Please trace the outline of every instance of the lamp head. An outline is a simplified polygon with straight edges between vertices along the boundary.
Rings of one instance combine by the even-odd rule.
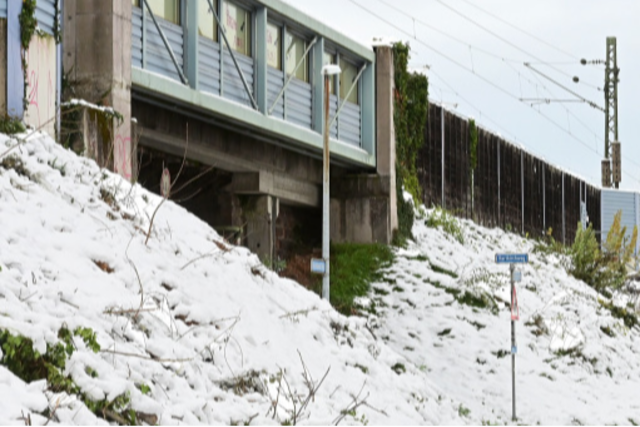
[[[339,66],[335,64],[329,64],[322,67],[322,74],[326,76],[329,75],[336,75],[341,73],[341,70]]]

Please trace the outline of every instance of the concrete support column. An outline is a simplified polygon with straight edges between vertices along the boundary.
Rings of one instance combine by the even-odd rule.
[[[0,74],[0,114],[3,115],[8,114],[7,107],[7,43],[7,19],[0,19],[0,70],[3,70]]]
[[[65,95],[69,97],[81,98],[93,103],[110,106],[123,116],[123,120],[114,119],[112,130],[102,137],[100,143],[106,144],[111,156],[109,167],[127,179],[134,179],[132,162],[135,157],[131,136],[131,23],[132,5],[130,1],[76,0],[65,0],[63,42],[63,67],[69,78],[73,92]]]
[[[247,246],[252,252],[256,253],[262,261],[273,265],[275,250],[275,243],[276,235],[275,231],[276,223],[279,211],[279,202],[278,198],[267,195],[259,195],[257,196],[246,196],[245,203],[243,203],[243,211],[246,222],[246,236]]]
[[[394,64],[393,51],[390,46],[378,46],[376,50],[376,70],[375,74],[376,84],[376,119],[377,131],[376,138],[377,174],[390,181],[389,192],[389,213],[388,218],[390,231],[398,229],[396,182],[396,146],[394,122]]]

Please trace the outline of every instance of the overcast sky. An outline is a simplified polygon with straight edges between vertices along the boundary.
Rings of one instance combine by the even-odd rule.
[[[579,59],[605,59],[606,36],[616,36],[618,63],[620,69],[619,100],[619,137],[622,143],[622,188],[640,191],[640,138],[637,133],[640,122],[640,0],[539,0],[530,2],[505,0],[286,0],[295,6],[343,33],[369,46],[373,37],[384,36],[409,42],[412,50],[410,66],[416,68],[429,67],[430,97],[463,116],[473,116],[478,124],[524,146],[532,152],[600,187],[600,163],[604,153],[604,113],[580,102],[569,102],[531,105],[518,98],[578,99],[573,95],[524,65],[527,61],[538,71],[604,108],[604,66],[580,65]],[[580,77],[580,84],[572,81],[573,75]]]

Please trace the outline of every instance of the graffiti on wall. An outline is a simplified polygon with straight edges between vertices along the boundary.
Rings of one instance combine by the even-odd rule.
[[[38,128],[42,126],[42,130],[47,132],[51,135],[55,135],[56,93],[56,46],[55,41],[52,37],[35,35],[32,40],[26,55],[27,69],[27,88],[26,92],[28,105],[25,115],[25,122],[33,127]]]
[[[114,171],[119,174],[129,181],[132,177],[131,144],[130,128],[127,124],[123,124],[116,129],[116,135],[114,139]]]

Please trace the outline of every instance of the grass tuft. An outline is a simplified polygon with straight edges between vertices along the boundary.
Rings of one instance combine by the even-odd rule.
[[[358,308],[354,302],[355,297],[365,297],[368,293],[372,282],[384,280],[380,270],[390,265],[394,258],[391,250],[388,246],[380,244],[360,244],[347,243],[343,244],[332,244],[330,258],[330,275],[331,279],[330,292],[331,303],[337,310],[346,315],[358,314]],[[321,294],[321,280],[319,280],[314,287],[317,293]]]

